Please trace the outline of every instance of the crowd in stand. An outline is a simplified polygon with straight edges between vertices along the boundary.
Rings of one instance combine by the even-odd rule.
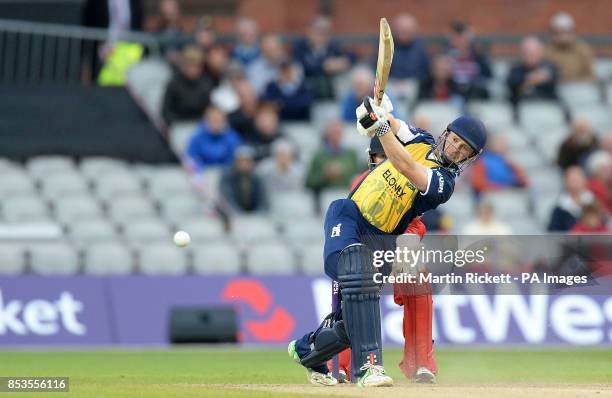
[[[220,44],[210,22],[203,19],[191,33],[181,25],[179,2],[175,0],[161,0],[160,21],[156,29],[175,74],[167,86],[163,102],[163,118],[168,125],[185,120],[201,120],[186,149],[185,160],[191,169],[200,172],[217,167],[224,167],[220,192],[236,212],[266,212],[272,196],[284,192],[297,192],[307,189],[316,193],[331,187],[348,188],[352,179],[365,168],[365,157],[343,146],[343,123],[354,124],[354,111],[364,96],[371,94],[374,60],[360,60],[333,41],[331,20],[323,16],[316,17],[302,37],[289,44],[276,34],[262,34],[256,22],[247,18],[239,18],[235,26],[235,41],[230,45]],[[551,214],[548,231],[608,232],[608,216],[612,208],[612,137],[597,135],[587,118],[573,117],[557,92],[561,82],[594,80],[594,56],[589,46],[576,37],[572,16],[562,12],[552,16],[549,37],[544,41],[535,36],[528,36],[520,43],[518,60],[512,64],[506,76],[494,76],[491,59],[470,25],[462,21],[451,23],[446,46],[437,54],[431,54],[419,36],[417,19],[407,14],[396,16],[391,20],[395,43],[390,92],[392,99],[402,97],[409,81],[417,83],[416,100],[451,102],[465,112],[468,101],[491,98],[490,81],[495,78],[505,80],[509,103],[515,108],[514,117],[518,122],[518,105],[525,99],[548,100],[562,107],[571,130],[559,149],[557,162],[564,179],[564,190]],[[509,227],[496,220],[492,204],[478,198],[487,192],[508,189],[524,189],[530,186],[529,173],[513,160],[504,136],[493,134],[488,148],[473,167],[468,179],[477,199],[477,218],[463,230],[470,233],[508,233]],[[300,149],[282,131],[283,122],[310,121],[312,105],[319,101],[337,101],[341,106],[341,120],[329,122],[322,133],[321,147],[305,165],[300,157]],[[350,72],[350,90],[336,93],[335,77]],[[415,116],[411,123],[426,128],[428,120]],[[429,224],[443,229],[445,223],[438,221]]]

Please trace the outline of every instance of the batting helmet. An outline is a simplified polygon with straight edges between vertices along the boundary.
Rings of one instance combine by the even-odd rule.
[[[479,120],[470,116],[461,116],[453,121],[448,125],[447,129],[453,132],[457,135],[464,141],[474,150],[477,155],[485,148],[487,138],[486,129],[483,123]]]

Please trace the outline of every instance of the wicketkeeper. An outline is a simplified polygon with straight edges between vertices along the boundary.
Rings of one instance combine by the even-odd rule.
[[[325,222],[324,268],[327,275],[340,284],[340,308],[328,315],[318,329],[289,344],[288,349],[290,356],[307,368],[310,380],[313,384],[334,385],[339,382],[328,372],[326,362],[336,354],[351,347],[352,380],[356,380],[362,387],[392,385],[393,381],[386,373],[382,365],[382,346],[379,299],[381,286],[374,281],[374,274],[381,271],[372,262],[372,249],[385,247],[394,235],[402,234],[413,219],[447,201],[453,193],[455,179],[482,151],[486,142],[485,128],[479,120],[464,115],[451,122],[436,143],[432,135],[425,131],[408,125],[391,114],[394,108],[386,95],[379,107],[368,96],[356,111],[358,132],[369,137],[378,136],[388,158],[373,168],[347,198],[333,201],[327,210]]]

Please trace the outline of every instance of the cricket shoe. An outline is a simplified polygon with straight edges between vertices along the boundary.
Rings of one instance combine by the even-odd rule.
[[[436,382],[436,378],[435,374],[425,367],[419,367],[415,374],[413,380],[415,383],[426,384],[435,384]]]
[[[306,368],[309,380],[311,384],[323,386],[333,386],[338,384],[338,380],[331,375],[331,373],[321,373],[309,368]],[[295,348],[296,340],[294,340],[289,343],[287,350],[290,357],[297,363],[301,365],[301,362],[298,354]]]
[[[362,371],[366,371],[362,375],[358,380],[358,387],[379,387],[392,386],[393,382],[392,378],[387,375],[384,369],[381,365],[376,365],[368,362],[359,369]]]

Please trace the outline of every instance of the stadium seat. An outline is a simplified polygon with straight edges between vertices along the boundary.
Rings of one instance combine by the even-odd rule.
[[[494,206],[496,215],[502,220],[510,220],[518,218],[527,218],[529,214],[529,207],[528,192],[524,190],[515,189],[517,190],[506,190],[487,192],[484,194],[482,199],[490,202]]]
[[[148,182],[148,192],[156,199],[164,199],[169,196],[178,193],[188,193],[192,191],[192,188],[189,175],[185,170],[180,167],[166,167],[157,169],[152,173]]]
[[[608,134],[612,128],[612,111],[605,105],[598,104],[579,109],[574,112],[574,118],[584,116],[591,124],[596,133],[600,134]]]
[[[559,85],[558,87],[560,96],[567,105],[572,109],[580,109],[592,106],[596,106],[601,103],[600,91],[594,82],[566,82]]]
[[[461,115],[461,113],[458,108],[447,102],[424,101],[419,103],[414,110],[413,115],[420,114],[426,115],[430,119],[431,123],[430,133],[437,137],[444,131],[450,122]]]
[[[69,245],[63,242],[55,242],[51,243],[43,243],[33,244],[30,248],[31,268],[35,273],[43,275],[65,275],[77,273],[79,269],[79,257],[77,251]]]
[[[25,195],[21,195],[17,196],[12,196],[4,200],[2,204],[4,218],[9,222],[39,221],[41,220],[49,220],[49,210],[47,204],[37,196]]]
[[[520,151],[514,151],[510,152],[509,157],[513,162],[524,170],[530,175],[533,170],[536,170],[542,167],[543,161],[541,154],[538,152],[537,148],[525,148]]]
[[[118,238],[118,234],[114,226],[105,218],[91,218],[82,220],[76,219],[68,225],[70,237],[76,241],[81,242],[88,242],[104,240],[110,240]]]
[[[75,221],[90,218],[100,217],[102,214],[101,208],[98,202],[91,195],[77,195],[60,198],[53,203],[55,216],[62,224],[70,224]]]
[[[80,173],[72,171],[61,171],[41,179],[41,189],[45,197],[54,200],[68,195],[81,194],[86,194],[89,188],[87,183]]]
[[[347,198],[349,193],[348,189],[336,188],[329,188],[322,191],[319,198],[320,210],[322,214],[325,214],[330,204],[334,201],[338,199],[342,199]]]
[[[275,218],[282,219],[289,217],[296,218],[303,218],[313,216],[316,210],[314,197],[311,192],[304,191],[302,192],[290,192],[275,194],[271,199],[271,213]]]
[[[548,193],[539,195],[535,201],[534,205],[535,209],[535,217],[538,222],[545,228],[546,228],[550,220],[552,212],[559,198],[560,192],[550,192]]]
[[[359,160],[367,159],[366,152],[369,146],[371,138],[369,137],[363,136],[358,133],[354,125],[348,124],[344,126],[343,144],[344,146],[356,152]]]
[[[282,236],[286,239],[288,243],[296,243],[312,241],[321,241],[323,238],[323,221],[316,217],[311,217],[304,219],[296,220],[292,218],[287,218],[282,226],[283,233]]]
[[[85,253],[84,262],[85,272],[89,274],[98,275],[125,275],[133,272],[133,259],[132,252],[123,244],[119,242],[109,241],[105,242],[99,242],[87,247]]]
[[[3,242],[0,246],[0,275],[16,275],[25,272],[25,252],[23,246],[13,243]]]
[[[27,170],[34,178],[42,179],[59,172],[66,172],[73,171],[75,167],[74,162],[70,157],[51,155],[53,156],[41,156],[29,159],[25,166]]]
[[[509,103],[500,101],[501,102],[487,101],[473,101],[469,103],[469,109],[476,117],[480,118],[489,130],[498,130],[502,129],[505,130],[511,128],[514,124],[512,109]]]
[[[115,221],[127,221],[139,218],[145,218],[155,216],[156,211],[153,205],[149,199],[142,195],[126,195],[108,201],[107,205],[110,218]]]
[[[312,105],[311,112],[311,119],[313,122],[313,126],[319,130],[324,128],[329,122],[340,119],[341,115],[341,109],[339,103],[335,101],[317,101]]]
[[[566,124],[563,112],[559,104],[552,101],[537,101],[522,101],[519,105],[519,115],[521,124],[525,129],[531,133],[541,134],[542,131],[545,131],[550,128],[558,128],[564,126]]]
[[[221,239],[226,237],[225,228],[221,220],[213,218],[206,218],[202,216],[197,218],[195,217],[192,219],[176,224],[176,230],[183,230],[189,233],[193,242],[206,242]]]
[[[301,245],[297,246],[300,257],[300,262],[302,271],[306,274],[311,275],[320,275],[324,274],[323,249],[323,243],[321,242],[319,243],[308,243]]]
[[[142,273],[152,275],[163,275],[161,274],[178,275],[183,274],[187,272],[187,264],[186,251],[173,245],[174,244],[163,242],[155,242],[138,247],[139,269]]]
[[[203,200],[199,198],[194,194],[189,194],[173,195],[159,201],[162,217],[167,221],[175,223],[194,218],[204,217],[204,211]]]
[[[79,168],[85,177],[89,179],[93,179],[110,172],[117,173],[123,172],[127,170],[127,164],[123,161],[115,159],[103,157],[86,157],[80,163]]]
[[[199,123],[194,121],[192,122],[178,122],[173,124],[169,130],[169,138],[171,147],[175,153],[179,158],[183,156],[192,137]]]
[[[35,190],[34,184],[29,175],[22,170],[18,169],[9,169],[9,171],[2,171],[2,182],[0,185],[0,198],[6,198],[13,195],[18,195],[33,194]]]
[[[306,154],[314,154],[321,145],[321,135],[322,129],[319,129],[309,123],[301,123],[296,122],[292,123],[283,123],[281,126],[281,130],[283,131],[290,141],[294,143],[301,158]],[[301,159],[306,163],[307,159]]]
[[[528,177],[530,183],[529,187],[531,191],[537,194],[535,199],[539,200],[539,194],[551,194],[556,195],[561,192],[563,183],[560,170],[554,167],[548,168],[540,168],[529,170]]]
[[[455,191],[450,200],[440,206],[439,209],[450,217],[455,221],[455,225],[459,224],[465,220],[471,219],[475,213],[474,205],[475,206],[473,193],[468,190],[464,191]]]
[[[258,216],[237,216],[231,220],[231,234],[236,242],[247,243],[258,242],[273,239],[277,237],[277,233],[274,225],[268,217]]]
[[[246,252],[247,263],[246,264],[248,272],[255,275],[272,274],[291,274],[296,271],[294,254],[286,245],[276,242],[267,242],[250,247]]]
[[[157,218],[149,218],[147,219],[138,219],[121,224],[122,233],[129,241],[138,242],[161,240],[171,240],[171,235],[166,225]]]
[[[537,235],[541,234],[545,231],[545,227],[540,223],[536,220],[529,218],[521,218],[519,219],[510,219],[506,221],[510,226],[512,230],[513,235]]]
[[[130,67],[126,72],[126,76],[128,84],[135,87],[144,90],[149,86],[153,84],[165,85],[168,79],[170,79],[172,75],[172,70],[169,64],[161,59],[147,58]]]
[[[108,173],[101,176],[95,183],[95,192],[99,198],[106,200],[115,199],[118,195],[137,194],[141,193],[141,183],[134,175],[122,173]]]
[[[193,254],[193,264],[195,272],[201,274],[225,274],[234,275],[242,272],[242,259],[241,252],[237,246],[228,242],[217,242],[213,243],[206,243],[200,244],[196,243],[192,248]]]

